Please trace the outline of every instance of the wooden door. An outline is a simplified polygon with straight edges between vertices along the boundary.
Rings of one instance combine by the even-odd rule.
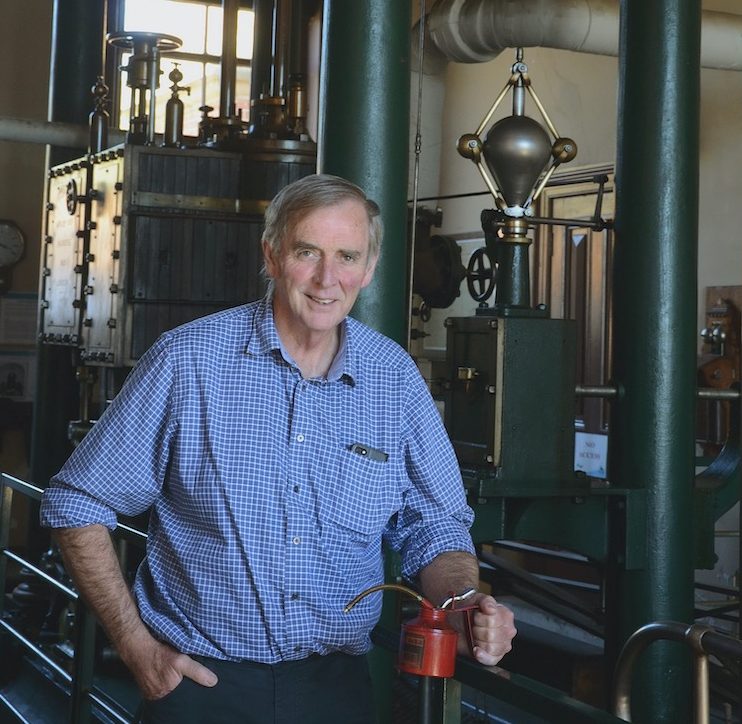
[[[544,303],[548,305],[552,317],[574,319],[577,325],[577,359],[576,382],[585,385],[607,385],[611,377],[610,363],[612,342],[611,303],[611,284],[614,235],[611,228],[595,231],[586,223],[582,226],[578,220],[591,221],[595,213],[599,187],[592,179],[603,174],[609,179],[605,182],[600,217],[605,220],[614,218],[614,188],[612,168],[602,167],[589,169],[563,176],[546,188],[539,199],[538,217],[575,220],[574,225],[540,225],[535,234],[532,257],[532,299],[535,304]],[[578,397],[575,416],[583,421],[585,432],[604,433],[608,428],[608,404],[604,399]]]

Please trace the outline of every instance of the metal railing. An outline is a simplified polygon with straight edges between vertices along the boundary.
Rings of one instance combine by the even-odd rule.
[[[96,627],[94,618],[75,591],[9,549],[11,514],[14,493],[19,493],[37,502],[41,500],[43,489],[4,473],[0,477],[0,631],[6,632],[29,654],[42,662],[47,674],[63,685],[70,695],[69,724],[89,724],[97,719],[94,710],[104,718],[117,724],[134,724],[137,719],[93,683]],[[494,667],[485,667],[460,656],[457,665],[456,678],[445,682],[441,690],[440,710],[443,724],[458,724],[461,720],[461,685],[467,685],[545,721],[569,724],[613,724],[618,721],[612,714],[594,708],[540,682]],[[35,643],[2,617],[8,561],[21,566],[75,604],[75,619],[74,658],[70,673]],[[119,521],[114,536],[120,541],[144,543],[147,534]],[[0,691],[0,710],[22,724],[29,723],[8,698]],[[382,634],[375,638],[376,644],[395,652],[398,647],[396,635]]]
[[[613,710],[616,715],[627,722],[631,722],[631,705],[630,696],[631,682],[634,666],[640,654],[652,643],[659,640],[668,640],[684,643],[691,647],[694,658],[694,724],[710,724],[709,669],[709,656],[738,659],[742,656],[742,642],[737,639],[717,632],[710,627],[699,624],[690,625],[683,623],[668,621],[649,623],[638,629],[628,640],[624,646],[617,662],[614,687]]]
[[[44,664],[48,671],[69,690],[70,697],[69,722],[76,724],[90,724],[94,706],[110,720],[119,724],[133,724],[137,719],[93,684],[96,627],[95,620],[75,591],[9,549],[12,504],[15,491],[39,503],[43,492],[41,488],[4,473],[0,477],[0,630],[7,632],[23,649]],[[694,651],[696,685],[695,708],[695,724],[709,724],[709,655],[739,659],[742,655],[742,642],[701,625],[690,625],[673,622],[658,622],[644,626],[634,633],[626,643],[617,664],[613,703],[613,715],[590,707],[546,686],[527,678],[506,672],[496,667],[484,667],[460,657],[455,679],[448,683],[448,697],[459,704],[445,718],[446,722],[460,722],[460,684],[465,684],[515,705],[532,714],[551,716],[550,721],[589,722],[615,722],[614,715],[630,723],[630,685],[634,664],[644,649],[654,641],[662,639],[686,642]],[[4,595],[8,561],[16,563],[76,604],[76,618],[73,665],[70,673],[3,617]],[[119,522],[115,535],[123,540],[143,542],[147,534]],[[0,708],[15,716],[18,722],[27,721],[1,693]],[[396,650],[396,642],[388,643],[382,634],[375,643]]]
[[[9,549],[12,508],[14,493],[19,493],[37,502],[41,501],[43,489],[2,472],[0,481],[0,630],[5,632],[29,654],[43,664],[46,670],[68,690],[70,698],[69,717],[70,724],[89,724],[93,719],[93,706],[109,720],[119,724],[132,724],[137,720],[94,684],[96,622],[93,616],[74,590]],[[8,561],[16,563],[75,604],[74,655],[70,673],[3,616],[4,610]],[[120,523],[114,535],[124,540],[146,540],[146,534]],[[9,700],[0,693],[0,709],[13,716],[20,722],[26,721]]]

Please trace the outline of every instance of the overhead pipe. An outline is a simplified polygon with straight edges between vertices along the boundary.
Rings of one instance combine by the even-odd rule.
[[[0,118],[0,141],[9,141],[25,143],[36,143],[67,148],[84,148],[88,146],[90,131],[88,125],[17,118]],[[124,142],[126,133],[112,128],[108,132],[109,142],[113,145]]]
[[[618,56],[619,32],[619,0],[477,0],[438,0],[428,14],[428,36],[432,43],[427,43],[425,53],[433,55],[426,63],[426,72],[436,72],[446,60],[465,63],[477,63],[492,60],[506,49],[517,47],[544,47],[611,56]],[[742,15],[706,10],[702,12],[702,40],[701,67],[742,71]]]

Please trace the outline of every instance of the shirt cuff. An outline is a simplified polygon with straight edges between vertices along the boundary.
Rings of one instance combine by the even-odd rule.
[[[49,487],[43,493],[40,510],[40,523],[43,527],[56,528],[76,528],[96,524],[101,524],[113,531],[117,524],[117,515],[112,509],[83,492],[69,488]]]
[[[415,530],[409,537],[407,542],[402,551],[402,574],[409,579],[415,578],[421,569],[430,564],[435,557],[442,553],[454,551],[464,551],[475,555],[475,551],[470,534],[465,526],[455,521],[444,522],[439,522],[428,527]]]

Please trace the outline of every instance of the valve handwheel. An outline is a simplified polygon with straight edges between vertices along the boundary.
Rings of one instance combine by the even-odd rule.
[[[110,33],[107,36],[108,43],[116,47],[127,50],[143,48],[147,54],[150,49],[155,49],[161,52],[167,52],[175,50],[181,47],[182,43],[181,39],[175,36],[162,33],[119,31]]]
[[[488,249],[485,247],[479,247],[471,256],[467,265],[467,273],[466,278],[468,291],[472,298],[478,302],[485,302],[492,294],[495,287],[495,268],[492,262]]]

